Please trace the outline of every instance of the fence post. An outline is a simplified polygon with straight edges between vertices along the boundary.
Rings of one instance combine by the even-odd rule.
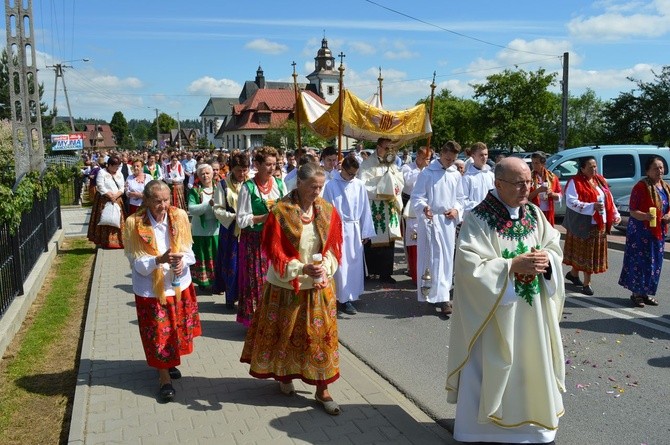
[[[13,260],[14,264],[14,273],[15,287],[17,290],[17,296],[24,295],[23,279],[20,249],[19,241],[20,237],[18,232],[21,228],[17,228],[17,233],[13,234],[13,236],[10,232],[9,236],[11,240],[11,244]]]

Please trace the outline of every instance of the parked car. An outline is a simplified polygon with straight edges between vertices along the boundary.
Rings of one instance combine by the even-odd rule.
[[[670,174],[668,167],[670,160],[670,149],[666,147],[661,147],[649,145],[606,145],[600,146],[596,145],[565,150],[557,153],[548,158],[546,165],[549,170],[558,176],[563,190],[568,180],[577,174],[579,170],[579,162],[581,158],[591,156],[595,157],[599,172],[607,179],[610,189],[615,200],[629,194],[635,184],[645,176],[644,165],[648,158],[655,155],[662,158],[666,174],[663,179],[670,180]],[[563,198],[560,204],[555,207],[556,215],[565,215],[565,202]]]
[[[630,216],[629,207],[630,195],[626,195],[619,198],[615,199],[615,205],[621,216],[621,220],[619,224],[614,226],[614,228],[621,232],[626,233],[628,222]]]
[[[534,152],[515,152],[511,154],[508,156],[513,157],[517,157],[523,159],[528,165],[531,169],[532,170],[531,164],[532,160],[531,157],[533,153]]]

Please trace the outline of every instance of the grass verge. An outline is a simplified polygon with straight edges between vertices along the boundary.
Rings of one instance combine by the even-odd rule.
[[[40,291],[21,328],[0,363],[0,444],[46,443],[66,443],[69,430],[70,412],[75,389],[80,341],[95,252],[94,246],[86,240],[78,239],[64,242]]]

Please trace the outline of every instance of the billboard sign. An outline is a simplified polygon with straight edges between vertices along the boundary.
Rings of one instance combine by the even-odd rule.
[[[71,134],[51,135],[52,151],[82,150],[84,147],[84,133],[69,133]]]

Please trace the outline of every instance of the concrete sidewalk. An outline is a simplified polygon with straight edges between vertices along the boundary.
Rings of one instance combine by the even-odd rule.
[[[226,311],[222,296],[203,295],[198,298],[204,336],[196,339],[194,353],[183,358],[180,369],[185,377],[173,382],[177,392],[174,403],[162,404],[157,402],[157,372],[146,365],[137,327],[129,267],[122,251],[99,249],[96,260],[81,355],[69,440],[71,444],[121,443],[156,444],[187,443],[191,444],[322,443],[349,444],[434,444],[455,443],[448,432],[437,424],[341,345],[341,378],[331,386],[331,392],[342,408],[342,413],[335,417],[327,415],[314,400],[314,388],[296,381],[297,396],[287,397],[280,393],[276,381],[252,379],[248,374],[248,366],[239,362],[246,329],[235,322],[235,314]],[[63,222],[66,236],[85,236],[88,209],[68,209],[63,211]]]

